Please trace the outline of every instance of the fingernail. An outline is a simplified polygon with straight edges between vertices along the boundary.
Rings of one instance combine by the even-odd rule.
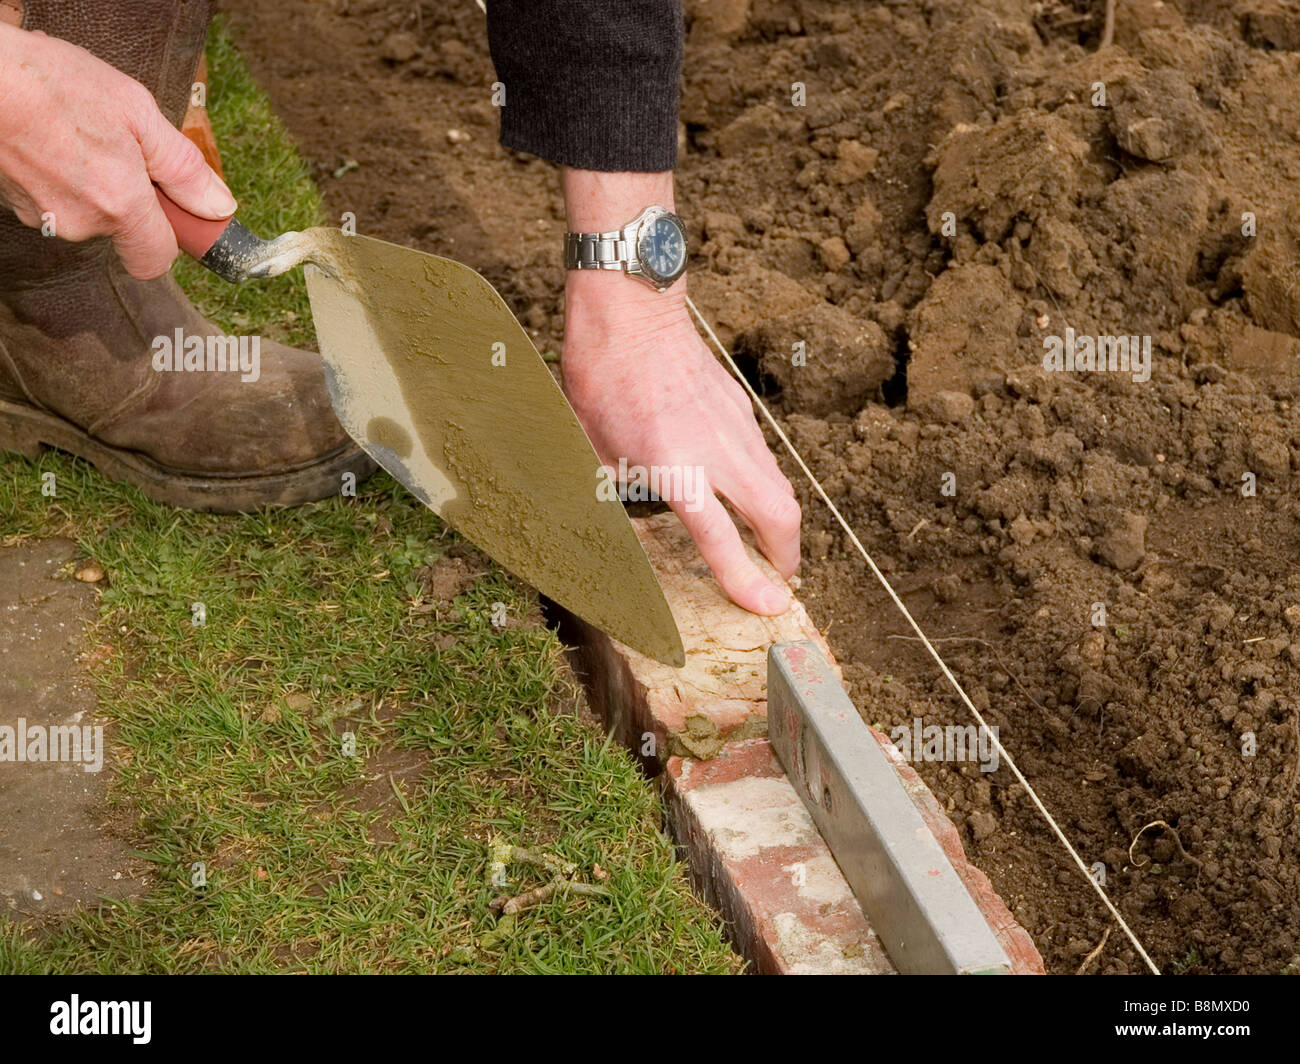
[[[214,171],[210,178],[204,201],[205,205],[215,218],[231,217],[236,211],[238,204],[227,185]]]
[[[790,596],[787,592],[769,584],[760,597],[760,604],[764,611],[773,615],[785,612],[790,604]]]

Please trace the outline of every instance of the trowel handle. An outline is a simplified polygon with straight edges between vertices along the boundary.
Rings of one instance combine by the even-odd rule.
[[[181,249],[211,271],[230,283],[239,283],[249,278],[249,267],[257,261],[268,242],[253,234],[233,218],[215,221],[199,218],[178,205],[159,189],[155,188],[159,203],[172,226]]]

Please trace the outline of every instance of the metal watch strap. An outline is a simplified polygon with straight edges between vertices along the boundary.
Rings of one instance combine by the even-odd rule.
[[[565,269],[598,269],[621,270],[631,263],[633,257],[623,229],[604,233],[567,233],[565,245]]]

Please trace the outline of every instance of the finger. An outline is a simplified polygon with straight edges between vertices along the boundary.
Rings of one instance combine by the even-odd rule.
[[[163,275],[169,270],[179,251],[174,231],[159,205],[151,184],[147,184],[126,216],[127,220],[112,237],[115,248],[124,268],[134,277],[141,280],[150,280]]]
[[[694,499],[677,499],[670,504],[694,540],[701,554],[727,595],[740,606],[760,615],[776,615],[784,612],[790,605],[790,596],[787,590],[772,583],[749,557],[736,527],[723,505],[706,486]]]
[[[753,530],[763,553],[782,576],[788,579],[797,569],[801,558],[800,530],[801,526],[801,510],[797,501],[783,490],[782,485],[751,463],[740,460],[713,472],[713,476],[717,487]]]
[[[221,220],[233,216],[238,206],[228,187],[207,163],[198,147],[169,123],[150,98],[150,106],[140,108],[145,112],[137,119],[136,132],[149,176],[172,200],[192,214],[208,220]]]

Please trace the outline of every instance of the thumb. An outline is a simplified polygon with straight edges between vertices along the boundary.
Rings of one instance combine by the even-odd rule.
[[[222,220],[233,216],[238,205],[225,183],[208,165],[199,148],[169,123],[155,105],[137,124],[139,142],[150,178],[177,204],[198,217],[210,220]]]

